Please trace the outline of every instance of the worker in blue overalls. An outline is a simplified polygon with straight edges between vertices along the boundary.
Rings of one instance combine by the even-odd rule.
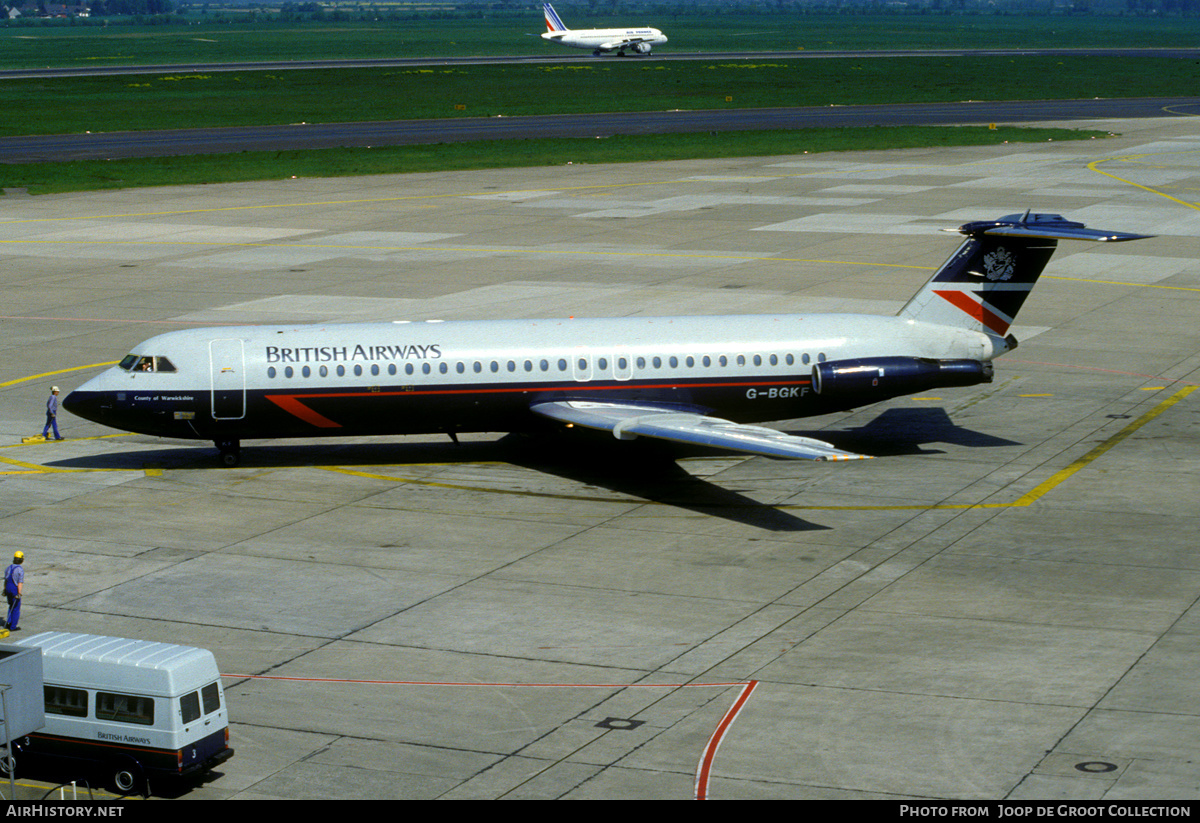
[[[9,631],[18,631],[18,626],[23,588],[24,573],[23,566],[24,557],[23,552],[17,550],[14,555],[13,562],[7,568],[5,575],[5,591],[8,607],[6,625]]]

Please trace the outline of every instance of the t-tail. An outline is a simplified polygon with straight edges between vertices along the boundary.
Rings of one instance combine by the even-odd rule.
[[[968,238],[901,311],[900,316],[927,323],[965,328],[1005,340],[1007,349],[1015,348],[1016,342],[1007,332],[1052,255],[1059,239],[1117,242],[1150,237],[1145,235],[1091,229],[1056,214],[1026,213],[1005,216],[997,220],[969,222],[956,230]]]
[[[569,30],[563,23],[551,4],[548,3],[543,5],[547,30],[551,32],[564,32]]]

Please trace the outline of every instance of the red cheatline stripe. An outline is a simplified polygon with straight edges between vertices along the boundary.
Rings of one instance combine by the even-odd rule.
[[[311,392],[289,394],[265,394],[266,398],[288,413],[318,428],[339,428],[343,426],[306,406],[301,400],[366,397],[417,396],[487,394],[578,391],[583,392],[620,391],[662,389],[698,389],[773,386],[809,386],[812,379],[804,378],[797,380],[664,384],[635,384],[623,383],[599,385],[587,381],[562,386],[532,387],[528,384],[490,388],[434,389],[403,391],[385,391]]]
[[[707,799],[711,767],[717,751],[725,735],[759,683],[753,680],[745,684],[739,696],[724,717],[713,734],[705,750],[698,767],[695,788],[695,796],[698,801]]]
[[[302,403],[294,395],[266,395],[267,399],[274,403],[280,408],[307,423],[319,428],[340,428],[341,425],[321,415]]]
[[[935,290],[935,293],[955,306],[999,335],[1005,334],[1009,327],[1009,322],[989,310],[984,304],[978,303],[969,295],[963,292],[947,290]]]

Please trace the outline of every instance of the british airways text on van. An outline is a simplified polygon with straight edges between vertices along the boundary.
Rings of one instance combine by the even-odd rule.
[[[143,787],[150,778],[179,777],[210,769],[229,759],[234,753],[228,744],[228,716],[217,666],[210,650],[143,640],[47,631],[17,641],[17,645],[41,647],[45,701],[45,728],[18,741],[13,750],[19,768],[22,755],[77,761],[102,768],[113,787],[125,793]]]

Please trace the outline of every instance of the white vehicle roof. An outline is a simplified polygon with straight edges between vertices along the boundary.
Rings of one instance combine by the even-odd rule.
[[[50,683],[102,690],[113,690],[151,695],[176,696],[201,687],[219,678],[214,656],[206,649],[151,641],[63,632],[44,632],[15,641],[16,645],[41,647],[43,654],[43,680]]]

